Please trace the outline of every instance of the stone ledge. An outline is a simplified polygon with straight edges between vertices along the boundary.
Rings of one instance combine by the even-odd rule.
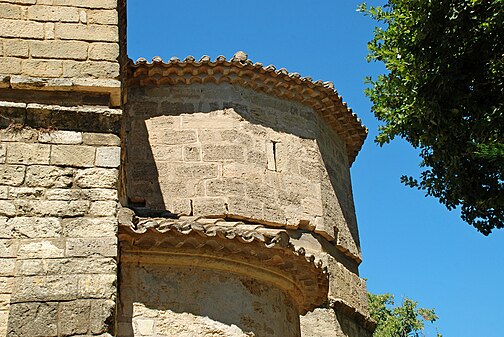
[[[303,248],[294,249],[286,230],[266,228],[264,226],[220,219],[185,217],[179,219],[159,218],[136,218],[128,209],[122,209],[119,216],[119,237],[122,261],[162,264],[208,268],[238,274],[243,274],[274,285],[289,294],[297,305],[300,314],[304,314],[327,301],[328,287],[328,273],[320,260],[316,261],[314,255],[307,255]]]
[[[97,93],[109,94],[109,105],[112,107],[117,107],[121,106],[121,83],[119,80],[107,79],[70,78],[43,78],[19,76],[10,76],[0,75],[0,88],[8,88],[22,90],[36,90],[45,91],[74,92]]]

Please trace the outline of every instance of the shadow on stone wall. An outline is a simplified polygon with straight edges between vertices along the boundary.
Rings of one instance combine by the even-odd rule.
[[[217,85],[207,84],[203,85],[130,88],[129,101],[126,107],[127,193],[130,207],[138,209],[144,207],[149,210],[158,212],[163,211],[192,215],[195,207],[203,213],[215,205],[202,204],[194,205],[191,195],[200,194],[201,184],[193,186],[192,182],[194,175],[207,173],[200,170],[214,169],[207,164],[211,161],[202,160],[203,153],[201,147],[183,144],[184,140],[189,144],[193,141],[190,131],[182,128],[181,116],[194,116],[198,113],[208,113],[208,123],[212,122],[212,112],[231,108],[243,121],[272,130],[282,135],[288,134],[296,136],[301,140],[315,140],[323,162],[320,169],[314,165],[314,161],[304,158],[302,153],[285,153],[283,158],[291,162],[282,163],[288,168],[297,165],[301,174],[312,177],[319,176],[322,187],[322,206],[325,218],[339,223],[338,230],[349,233],[328,233],[341,241],[336,243],[349,250],[356,256],[361,255],[348,167],[348,161],[344,145],[330,128],[319,117],[315,117],[311,109],[298,103],[279,99],[249,90],[226,84]],[[222,147],[224,162],[233,161],[244,164],[249,160],[266,163],[265,154],[256,153],[244,158],[232,156],[233,147]],[[253,199],[246,200],[243,206],[252,214],[255,210],[255,199],[263,198],[263,202],[268,206],[270,194],[261,196],[258,192]],[[179,175],[173,163],[188,161],[187,167],[193,166],[193,172],[185,176]],[[237,143],[241,141],[238,134],[229,132],[230,137],[237,138],[226,140],[230,143]],[[205,163],[205,167],[190,164],[191,160],[186,159],[191,156],[196,156],[194,160]],[[157,130],[154,137],[158,143],[152,144],[153,130]],[[180,196],[180,199],[169,199],[172,195]],[[173,139],[173,133],[177,134],[178,140]],[[288,144],[282,150],[289,151]],[[167,164],[163,166],[159,164],[160,160]],[[225,193],[226,186],[220,189]],[[221,215],[209,213],[203,215]],[[225,132],[227,127],[221,126]],[[206,127],[202,121],[202,128]],[[284,176],[290,175],[286,171]]]
[[[177,336],[182,335],[201,336],[205,335],[240,336],[299,336],[299,318],[288,296],[279,290],[259,283],[251,279],[246,279],[228,274],[188,266],[184,268],[153,264],[136,265],[132,263],[123,263],[121,267],[120,300],[118,311],[118,336]]]

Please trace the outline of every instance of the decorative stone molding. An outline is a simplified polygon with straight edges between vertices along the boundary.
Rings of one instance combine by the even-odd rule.
[[[297,307],[299,313],[304,314],[327,301],[328,285],[328,273],[320,260],[316,261],[314,255],[306,255],[304,248],[294,249],[286,230],[269,228],[259,225],[215,219],[188,217],[181,217],[177,219],[161,218],[137,218],[133,216],[129,220],[123,209],[119,218],[119,238],[121,250],[121,261],[204,268],[232,273],[274,285],[290,295]]]
[[[350,164],[354,161],[367,135],[367,130],[356,116],[334,89],[333,82],[314,81],[309,77],[302,77],[297,73],[289,73],[285,68],[277,69],[273,65],[265,66],[261,63],[253,63],[244,52],[238,52],[229,61],[223,56],[219,56],[215,61],[211,61],[210,57],[204,55],[198,62],[193,56],[188,56],[182,61],[175,57],[166,62],[159,57],[154,57],[151,64],[146,59],[140,58],[136,62],[130,61],[128,80],[128,86],[149,86],[206,83],[227,83],[236,84],[285,99],[294,100],[311,107],[321,115],[327,122],[342,138],[346,144],[348,157]]]

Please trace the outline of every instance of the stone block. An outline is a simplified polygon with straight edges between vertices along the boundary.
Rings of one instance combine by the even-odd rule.
[[[39,199],[43,197],[45,189],[41,188],[21,187],[10,187],[9,190],[9,198],[12,199]]]
[[[4,164],[6,160],[6,153],[7,148],[6,144],[2,143],[0,143],[0,164]]]
[[[120,146],[120,138],[117,136],[113,134],[101,133],[84,133],[83,136],[83,140],[84,144],[88,145],[103,146]]]
[[[49,275],[69,275],[92,274],[115,274],[117,271],[117,264],[115,258],[99,258],[95,256],[90,258],[76,258],[54,259],[44,260],[44,263],[47,267],[45,272]]]
[[[88,55],[88,44],[84,42],[76,41],[44,40],[46,41],[35,41],[31,42],[31,53],[32,57],[37,58],[71,59],[80,60],[86,60]]]
[[[0,19],[0,37],[18,38],[35,39],[44,39],[44,24],[35,22],[18,20],[6,19]]]
[[[16,208],[14,204],[12,202],[4,200],[0,200],[0,216],[6,216],[11,217],[16,215]]]
[[[20,103],[8,102],[0,101],[0,112],[4,118],[0,119],[0,127],[5,128],[9,126],[13,123],[24,124],[26,120],[26,103]],[[26,128],[22,128],[21,130],[0,130],[0,134],[1,140],[5,140],[8,141],[8,136],[16,136],[23,133]],[[6,85],[5,79],[11,79],[12,82],[11,72],[7,72],[8,76],[0,76],[4,78],[3,82],[0,80],[0,84]],[[4,60],[1,57],[0,60]]]
[[[25,178],[25,166],[21,165],[6,165],[0,164],[0,185],[16,186],[20,186],[23,182]]]
[[[7,74],[12,75],[21,74],[22,70],[22,63],[21,59],[10,57],[0,57],[0,74]]]
[[[88,24],[90,25],[67,23],[57,23],[55,31],[55,37],[59,39],[66,40],[96,41],[111,42],[118,42],[119,35],[117,26],[107,25],[102,25]]]
[[[86,334],[88,330],[90,314],[91,312],[91,300],[76,300],[78,301],[64,302],[60,304],[58,321],[59,319],[59,329],[61,334],[65,336],[80,334]]]
[[[115,217],[111,218],[106,218],[104,217],[98,218],[80,217],[82,218],[68,219],[62,219],[63,232],[63,236],[70,238],[82,238],[105,237],[113,237],[116,235],[117,225],[117,221]]]
[[[27,12],[28,19],[34,21],[40,21],[45,22],[49,21],[60,22],[79,22],[80,17],[79,15],[79,11],[77,8],[58,6],[54,6],[36,5],[28,7]]]
[[[117,62],[119,55],[119,44],[115,43],[92,43],[89,48],[89,60],[104,61]]]
[[[224,216],[227,212],[226,206],[228,201],[224,198],[212,198],[206,197],[208,198],[195,198],[192,200],[193,204],[193,215],[198,216]]]
[[[38,77],[50,78],[61,77],[63,74],[63,62],[58,60],[50,60],[32,59],[27,60],[23,60],[22,65],[22,74],[27,76]]]
[[[90,202],[82,200],[76,201],[56,201],[48,200],[50,201],[42,200],[15,200],[17,215],[38,216],[70,217],[81,216],[85,215],[89,208]]]
[[[9,143],[7,150],[7,157],[6,162],[12,164],[49,164],[50,147],[49,145],[32,143]]]
[[[90,207],[89,214],[93,216],[104,217],[111,216],[115,216],[117,212],[117,202],[115,201],[95,201],[93,202],[92,202]]]
[[[155,160],[161,162],[183,161],[182,152],[182,146],[155,146],[157,145],[151,147],[152,154]],[[131,153],[134,157],[134,154],[139,152],[137,147],[137,150],[133,149],[132,148]],[[146,151],[145,147],[141,147],[141,151]]]
[[[86,61],[82,62],[72,61],[68,60],[63,62],[63,77],[83,77],[106,78],[112,78],[114,79],[119,77],[119,65],[117,62],[95,61]]]
[[[73,200],[86,199],[86,198],[81,189],[48,189],[45,194],[45,197],[49,200],[58,200],[69,201]]]
[[[33,276],[17,277],[14,284],[14,291],[11,298],[11,303],[45,301],[65,301],[77,299],[78,280],[78,276],[74,275],[48,275],[46,276]]]
[[[8,239],[12,238],[12,234],[10,230],[7,225],[8,218],[4,216],[0,216],[0,239]]]
[[[21,19],[22,11],[22,7],[18,5],[2,3],[0,3],[0,18],[3,19],[12,19],[19,20]]]
[[[182,164],[163,165],[159,165],[160,175],[164,177],[167,168],[169,175],[176,179],[197,181],[205,179],[216,178],[218,175],[218,165],[214,163],[180,163]]]
[[[183,149],[183,157],[184,161],[189,162],[197,161],[201,161],[201,147],[199,146],[184,146]]]
[[[211,196],[220,196],[237,195],[241,195],[241,196],[245,195],[246,187],[246,182],[240,179],[232,178],[222,178],[220,179],[216,179],[206,180],[205,185],[206,195]]]
[[[98,274],[92,275],[81,275],[79,278],[78,290],[78,294],[80,298],[92,298],[107,299],[111,299],[115,298],[116,292],[116,275],[102,275]]]
[[[57,329],[58,303],[51,302],[47,303],[17,303],[11,304],[8,325],[8,336],[29,336],[36,337],[57,336],[58,332]]]
[[[92,24],[116,25],[118,24],[118,14],[116,10],[89,10],[87,14],[88,14],[88,22]]]
[[[115,189],[84,189],[86,190],[81,190],[86,199],[93,201],[105,201],[110,200],[117,201],[118,199],[118,191]]]
[[[4,239],[0,239],[0,258],[16,258],[17,256],[17,252],[19,244],[16,240]]]
[[[70,168],[62,168],[54,166],[40,166],[36,165],[34,166],[28,166],[26,174],[26,185],[32,187],[56,187],[54,188],[68,187],[72,185],[73,179],[74,169]],[[24,174],[24,166],[23,168],[23,176]]]
[[[244,161],[244,148],[238,145],[222,144],[214,144],[210,145],[203,145],[202,148],[203,157],[203,161],[223,161],[230,160],[240,162]]]
[[[25,40],[7,39],[5,40],[4,41],[4,55],[7,56],[16,57],[27,58],[29,55],[29,45],[28,41]]]
[[[8,199],[8,187],[6,186],[0,186],[0,200],[3,200]]]
[[[8,130],[0,130],[0,141],[5,142],[32,142],[36,141],[38,136],[38,132],[30,128],[23,128],[20,130],[14,130],[16,131]],[[25,114],[26,109],[26,105],[23,103],[12,103],[16,105],[12,107],[12,109],[7,108],[7,110],[17,110],[17,114]],[[0,102],[0,107],[2,114],[5,114],[5,108],[7,107],[2,107]],[[22,124],[23,120],[20,121]]]
[[[244,197],[240,196],[229,196],[228,199],[228,209],[227,214],[232,215],[236,215],[247,218],[252,219],[259,220],[259,221],[263,220],[263,203],[257,201],[257,200]]]
[[[10,302],[10,294],[0,294],[0,312],[3,312],[9,310]],[[0,320],[0,325],[1,327],[2,323]],[[2,319],[1,315],[0,318],[1,319]]]
[[[95,148],[90,146],[80,145],[53,145],[51,151],[51,157],[50,159],[51,165],[56,165],[78,167],[93,167],[95,158]]]
[[[24,260],[19,258],[16,262],[16,276],[32,276],[43,275],[47,274],[45,269],[45,265],[48,260],[36,259],[28,259]]]
[[[0,276],[14,276],[15,264],[16,259],[9,259],[3,258],[1,259],[0,260]]]
[[[112,147],[99,147],[96,149],[96,153],[95,166],[101,167],[105,167],[116,168],[120,166],[121,148],[119,147]]]
[[[77,173],[75,181],[76,185],[82,188],[115,188],[117,183],[118,177],[118,173],[117,169],[95,168],[91,168],[89,169],[79,170],[79,172]]]
[[[62,231],[62,227],[58,218],[44,217],[15,217],[8,220],[6,224],[11,232],[13,238],[27,238],[31,239],[38,238],[56,238],[60,236]]]
[[[89,325],[89,329],[91,333],[96,334],[104,333],[108,331],[109,327],[108,323],[114,315],[115,301],[109,300],[92,300],[91,303],[91,309]]]
[[[65,246],[64,242],[57,240],[51,239],[53,240],[45,240],[27,241],[21,243],[18,249],[18,259],[37,259],[56,258],[60,258],[64,257]]]
[[[149,143],[152,145],[173,145],[194,143],[197,142],[197,135],[195,131],[191,130],[187,130],[181,131],[166,129],[160,129],[158,130],[154,129],[149,131]]]
[[[201,129],[205,130],[212,129],[231,129],[239,127],[239,120],[226,115],[223,111],[219,111],[206,114],[201,113],[187,114],[182,115],[182,120],[181,129]],[[183,111],[183,110],[179,113],[187,113],[193,111]],[[179,104],[177,103],[170,103],[173,104]],[[174,108],[176,112],[178,108],[176,109]]]
[[[1,277],[0,278],[0,293],[3,294],[11,294],[13,290],[13,285],[14,277],[7,277],[3,276]]]
[[[67,239],[66,254],[67,257],[90,257],[94,256],[109,257],[117,257],[117,241],[116,237],[100,237],[98,238],[71,238]]]
[[[89,0],[85,1],[77,0],[54,0],[53,4],[57,6],[66,6],[86,8],[95,9],[115,9],[117,6],[117,0]]]

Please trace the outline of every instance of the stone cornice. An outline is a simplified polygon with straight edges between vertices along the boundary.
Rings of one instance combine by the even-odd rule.
[[[127,80],[128,86],[149,86],[205,83],[230,83],[282,98],[297,101],[312,108],[320,114],[342,139],[345,142],[350,165],[354,161],[367,135],[367,130],[356,116],[334,89],[333,82],[314,81],[309,77],[302,77],[297,73],[290,73],[284,68],[277,70],[273,65],[265,66],[260,63],[253,63],[244,52],[238,52],[229,60],[222,56],[213,61],[208,56],[204,56],[198,61],[190,55],[182,61],[175,57],[166,62],[158,57],[153,58],[151,64],[144,59],[140,59],[136,62],[130,61]]]
[[[274,285],[289,294],[298,308],[299,314],[304,314],[327,301],[328,287],[328,274],[321,261],[316,261],[314,256],[305,254],[304,248],[294,249],[286,230],[266,228],[260,225],[226,221],[222,219],[197,219],[193,217],[183,217],[179,219],[147,218],[130,221],[121,216],[118,236],[121,243],[121,260],[131,262],[161,264],[181,266],[194,266],[232,273]]]

